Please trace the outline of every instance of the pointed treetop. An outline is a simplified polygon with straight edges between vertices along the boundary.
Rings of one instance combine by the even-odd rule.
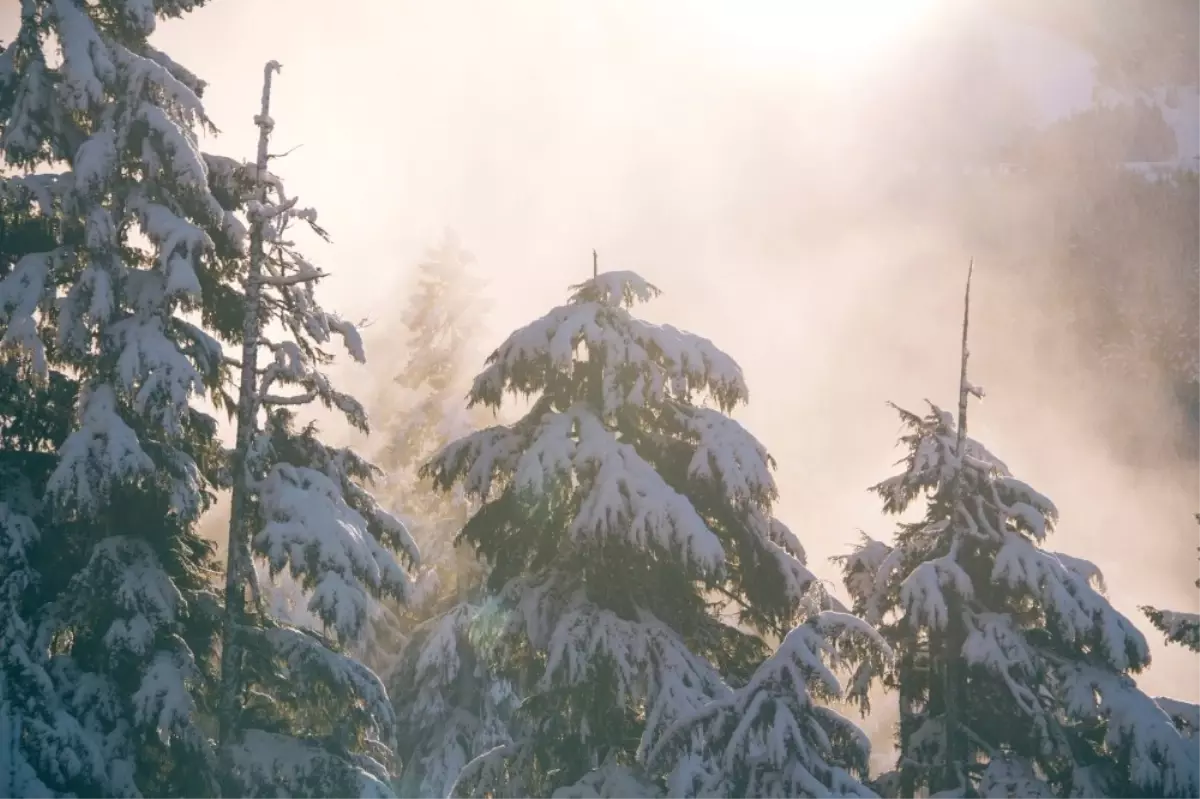
[[[571,286],[572,294],[569,301],[573,304],[595,302],[603,305],[630,308],[637,303],[648,301],[658,296],[662,291],[633,271],[614,271],[596,275],[590,280]]]
[[[973,257],[969,263],[964,296],[964,309],[962,326],[961,361],[958,417],[957,424],[957,452],[962,453],[967,429],[967,407],[969,394],[981,399],[984,393],[982,389],[971,384],[968,379],[968,370],[969,348],[968,343],[971,279],[973,275]]]

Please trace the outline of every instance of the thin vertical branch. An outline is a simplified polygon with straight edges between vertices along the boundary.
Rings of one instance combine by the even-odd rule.
[[[593,249],[593,279],[598,278],[598,257],[596,249]]]
[[[268,144],[273,122],[270,117],[270,99],[272,75],[280,70],[280,64],[272,60],[265,65],[260,114],[255,119],[259,134],[254,180],[256,204],[250,210],[250,247],[248,271],[245,286],[245,305],[243,327],[243,347],[235,445],[232,468],[233,479],[227,555],[225,598],[225,621],[222,639],[221,677],[218,714],[220,744],[225,745],[236,736],[239,699],[243,689],[241,682],[242,653],[237,632],[244,622],[247,586],[253,583],[253,567],[249,548],[250,534],[250,505],[247,454],[257,429],[259,394],[257,382],[257,357],[261,334],[260,313],[263,265],[265,257],[263,228],[266,223],[262,211],[267,199],[267,186],[264,178],[269,160]]]
[[[967,740],[961,729],[962,709],[965,702],[965,672],[962,661],[962,652],[966,635],[963,617],[962,598],[952,591],[948,601],[947,629],[943,638],[943,658],[944,743],[945,768],[942,778],[942,790],[962,786],[965,790],[967,750]],[[960,499],[966,440],[968,403],[970,394],[978,392],[968,381],[970,293],[974,259],[970,260],[964,296],[956,453],[959,463],[952,482],[950,494],[952,530],[954,530],[961,503]]]
[[[971,280],[973,273],[973,257],[969,263],[964,299],[964,309],[962,326],[960,382],[957,427],[957,454],[961,459],[966,436],[968,396],[974,391],[968,380],[968,365],[969,353],[968,340]]]

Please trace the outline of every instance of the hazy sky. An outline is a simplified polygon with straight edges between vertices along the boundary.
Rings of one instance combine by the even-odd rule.
[[[317,206],[335,244],[310,250],[313,259],[334,273],[325,295],[336,310],[386,326],[404,301],[397,288],[425,247],[450,225],[477,256],[493,307],[488,344],[564,299],[567,285],[590,276],[592,247],[604,268],[637,270],[665,291],[645,313],[710,337],[744,365],[752,404],[738,414],[779,460],[780,515],[801,537],[819,574],[834,576],[824,559],[846,549],[860,528],[885,536],[891,527],[864,488],[890,474],[898,423],[886,400],[917,408],[924,396],[949,406],[955,402],[961,285],[968,256],[979,256],[973,376],[989,397],[972,411],[971,432],[1059,505],[1064,520],[1052,547],[1095,560],[1107,574],[1115,603],[1141,626],[1155,645],[1156,668],[1144,678],[1149,690],[1197,700],[1200,665],[1180,647],[1166,649],[1135,609],[1142,602],[1195,610],[1197,471],[1164,455],[1161,469],[1134,472],[1100,443],[1091,409],[1048,390],[1048,372],[1085,368],[1058,346],[1040,341],[1047,313],[999,274],[1000,267],[949,222],[916,224],[903,208],[860,199],[922,152],[968,158],[973,148],[1050,109],[1083,105],[1086,65],[1077,52],[1047,48],[1022,71],[1011,69],[1012,48],[983,49],[969,14],[931,5],[909,18],[879,18],[858,27],[775,0],[745,2],[374,0],[213,0],[208,7],[161,28],[154,43],[210,82],[205,102],[222,135],[204,146],[225,155],[252,157],[262,65],[271,58],[284,64],[273,93],[274,152],[303,145],[276,166],[303,203]],[[370,367],[345,372],[361,390],[402,363],[394,349],[377,348]],[[1157,397],[1140,395],[1138,424],[1165,449],[1172,431],[1154,425]],[[16,0],[0,0],[0,39],[9,39],[16,21]]]

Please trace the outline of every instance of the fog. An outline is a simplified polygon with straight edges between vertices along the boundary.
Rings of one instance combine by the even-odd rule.
[[[207,7],[160,29],[155,44],[209,81],[205,105],[223,134],[205,146],[223,154],[252,157],[263,62],[273,58],[284,64],[273,94],[274,153],[299,146],[276,166],[304,203],[316,205],[334,244],[311,248],[312,259],[331,272],[326,302],[344,315],[373,321],[369,366],[340,370],[349,387],[368,397],[404,360],[383,333],[400,310],[407,271],[449,225],[476,256],[491,305],[487,345],[564,299],[567,286],[590,276],[593,247],[603,269],[635,269],[665,292],[644,313],[711,338],[744,366],[752,401],[737,414],[779,461],[780,515],[800,536],[819,575],[836,577],[826,558],[845,551],[861,529],[882,537],[893,527],[865,488],[890,474],[899,422],[886,400],[917,409],[926,397],[949,408],[956,400],[962,285],[969,257],[976,261],[971,373],[988,397],[971,408],[970,429],[1021,477],[1054,499],[1063,519],[1049,546],[1097,562],[1115,602],[1151,639],[1156,664],[1138,680],[1152,693],[1200,700],[1200,661],[1181,647],[1164,648],[1136,605],[1196,610],[1197,467],[1177,441],[1196,434],[1181,426],[1175,398],[1156,379],[1115,381],[1102,377],[1062,321],[1085,311],[1059,284],[1052,248],[1041,247],[1055,232],[1026,194],[990,197],[985,188],[962,214],[929,213],[929,204],[977,154],[1046,111],[1049,85],[1070,109],[1079,107],[1078,63],[1047,77],[1051,57],[1009,70],[1005,54],[976,46],[981,15],[936,5],[855,47],[847,26],[793,14],[774,20],[766,7],[739,19],[733,3],[591,2],[474,2],[215,0]],[[1077,190],[1049,175],[1046,194]],[[6,27],[16,18],[11,0],[0,14]],[[935,157],[943,173],[924,171]]]

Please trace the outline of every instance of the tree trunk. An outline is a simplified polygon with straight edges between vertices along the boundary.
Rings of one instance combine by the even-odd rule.
[[[243,690],[241,676],[242,654],[237,631],[244,622],[247,584],[254,577],[250,548],[250,490],[247,455],[256,432],[259,403],[257,377],[257,356],[261,332],[260,307],[261,285],[260,279],[264,262],[263,220],[259,212],[250,214],[250,257],[245,290],[246,307],[235,447],[232,459],[232,495],[227,554],[225,600],[225,620],[222,638],[221,676],[219,700],[219,742],[223,746],[236,737],[239,700]],[[255,181],[255,198],[260,207],[266,202],[266,188],[263,178],[268,166],[268,141],[273,124],[269,116],[272,73],[279,70],[279,63],[272,61],[265,66],[260,115],[254,119],[260,131],[257,151]]]
[[[899,666],[900,679],[899,684],[899,739],[898,743],[899,757],[900,797],[910,797],[915,795],[916,777],[915,770],[908,761],[910,740],[914,731],[913,706],[911,683],[915,666],[915,658],[911,647],[905,647]]]
[[[962,710],[965,697],[962,652],[965,641],[965,633],[962,616],[962,603],[957,595],[951,594],[948,598],[948,622],[944,640],[944,657],[943,670],[944,674],[945,728],[946,733],[943,790],[951,789],[961,784],[966,796],[965,771],[968,749],[966,738],[962,728]]]

